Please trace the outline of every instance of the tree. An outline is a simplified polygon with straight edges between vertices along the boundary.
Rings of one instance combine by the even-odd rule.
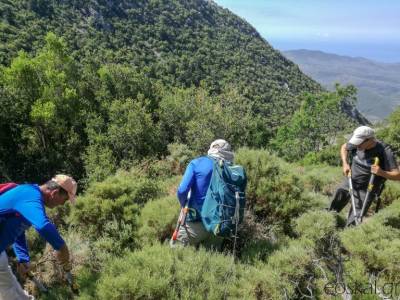
[[[1,79],[1,88],[6,97],[1,99],[9,124],[2,126],[7,128],[5,139],[9,140],[6,153],[14,152],[19,161],[11,161],[8,168],[14,168],[11,172],[14,179],[33,180],[43,180],[51,176],[56,172],[64,171],[78,177],[82,177],[82,163],[80,155],[86,144],[84,136],[85,116],[85,101],[80,97],[78,88],[79,76],[77,63],[70,57],[64,41],[50,32],[46,38],[46,45],[35,57],[31,58],[24,52],[20,52],[19,56],[14,59],[10,67],[3,69],[3,75]]]
[[[303,158],[306,153],[313,151],[319,151],[324,147],[334,142],[339,132],[349,127],[352,123],[343,111],[343,107],[347,104],[354,105],[356,89],[353,86],[341,87],[337,84],[335,92],[324,92],[316,95],[310,94],[305,94],[302,98],[300,109],[293,115],[291,122],[279,128],[276,137],[272,140],[271,144],[276,151],[282,156],[291,161]]]

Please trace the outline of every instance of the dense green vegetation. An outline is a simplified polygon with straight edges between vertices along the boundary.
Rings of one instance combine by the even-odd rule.
[[[41,181],[60,171],[70,173],[84,182],[101,179],[144,158],[165,156],[168,145],[175,142],[187,144],[194,153],[200,153],[213,138],[222,136],[237,146],[263,147],[268,146],[279,130],[305,102],[322,101],[327,97],[333,97],[340,121],[349,110],[348,97],[339,94],[311,96],[321,90],[320,86],[300,72],[297,66],[290,62],[269,46],[249,24],[211,2],[202,0],[178,1],[42,1],[2,1],[0,8],[2,19],[0,30],[2,45],[0,49],[0,89],[2,109],[0,123],[0,177],[18,180]],[[287,147],[278,143],[275,148]]]
[[[31,181],[42,182],[57,172],[65,172],[79,179],[80,193],[76,207],[65,206],[49,213],[65,238],[72,253],[73,269],[80,287],[79,299],[295,299],[307,298],[332,299],[325,287],[337,283],[352,288],[358,284],[398,282],[400,213],[398,184],[389,184],[383,195],[384,210],[357,228],[343,229],[346,211],[338,215],[324,211],[337,183],[341,180],[338,148],[359,118],[354,109],[356,90],[351,86],[337,86],[334,92],[323,91],[318,84],[302,74],[296,66],[270,47],[249,24],[211,2],[202,0],[94,1],[26,1],[1,1],[0,59],[0,180]],[[247,208],[244,223],[240,226],[236,257],[232,257],[232,243],[228,240],[222,252],[212,252],[205,249],[170,249],[167,243],[179,214],[179,206],[175,195],[177,185],[189,160],[205,151],[212,139],[226,138],[235,148],[236,162],[244,166],[248,175]],[[65,282],[48,246],[31,230],[28,235],[37,277],[49,286],[49,294],[39,294],[37,299],[70,299],[74,297]],[[396,150],[400,149],[399,111],[396,111],[378,134]],[[352,299],[366,299],[354,291]],[[26,287],[38,293],[28,280]]]
[[[79,299],[177,299],[224,299],[280,299],[285,298],[298,299],[305,295],[321,299],[329,299],[334,291],[331,286],[337,284],[347,284],[356,299],[365,299],[360,293],[361,287],[367,294],[370,280],[376,280],[378,288],[382,288],[385,283],[399,282],[398,264],[400,217],[400,186],[396,183],[390,183],[383,196],[385,209],[356,228],[343,228],[347,210],[338,215],[322,210],[328,205],[328,198],[341,178],[340,169],[336,167],[322,166],[305,167],[295,164],[289,164],[265,150],[237,149],[237,161],[246,166],[249,175],[248,206],[245,220],[240,229],[237,249],[237,261],[233,262],[229,242],[222,253],[199,249],[170,249],[168,242],[178,214],[178,203],[173,193],[180,176],[175,171],[181,157],[176,153],[163,161],[153,161],[150,169],[148,164],[134,166],[129,172],[119,172],[103,181],[91,183],[85,193],[78,198],[78,207],[57,212],[54,216],[64,215],[58,222],[73,252],[74,270],[81,288]],[[49,295],[41,295],[40,299],[64,299],[72,297],[71,291],[65,286],[56,265],[51,259],[51,249],[47,248],[42,257],[40,247],[35,245],[39,261],[36,269],[39,278],[51,287]],[[31,244],[35,243],[36,237],[30,234]],[[158,170],[157,177],[153,177],[154,168]],[[387,287],[383,293],[389,294]]]

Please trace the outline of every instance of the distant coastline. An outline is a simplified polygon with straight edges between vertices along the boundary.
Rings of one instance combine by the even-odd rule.
[[[286,40],[275,40],[267,37],[268,42],[276,49],[283,51],[297,50],[300,49],[314,50],[346,56],[355,57],[362,57],[371,60],[383,63],[400,63],[400,41],[394,42],[381,42],[377,43],[373,42],[347,41],[316,41],[294,40],[290,41]]]
[[[318,50],[298,49],[300,50],[281,51],[287,58],[295,62],[303,72],[329,89],[333,89],[336,82],[343,84],[352,84],[358,88],[358,99],[357,108],[373,123],[381,121],[390,115],[400,104],[400,63],[384,63],[362,57],[352,57],[335,53],[329,53]]]

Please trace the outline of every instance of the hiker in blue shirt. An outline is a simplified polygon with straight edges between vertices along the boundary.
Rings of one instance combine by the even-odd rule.
[[[20,286],[8,265],[8,259],[5,251],[7,247],[12,245],[16,256],[18,260],[18,271],[23,278],[30,271],[30,259],[25,236],[25,230],[32,226],[36,229],[41,236],[56,250],[54,254],[65,272],[70,276],[71,267],[69,251],[67,246],[55,227],[50,221],[46,215],[45,206],[51,208],[64,204],[68,199],[74,204],[77,187],[75,180],[68,176],[64,175],[56,175],[53,179],[42,185],[31,184],[13,185],[0,195],[0,299],[14,300],[27,299],[33,299],[33,297],[28,295]]]
[[[188,203],[189,210],[186,219],[185,225],[179,228],[178,236],[176,241],[171,240],[170,245],[175,247],[175,242],[183,246],[192,245],[197,246],[201,243],[206,246],[217,247],[221,244],[222,239],[216,237],[205,229],[202,223],[200,214],[202,207],[211,179],[213,168],[213,159],[222,159],[229,162],[233,161],[234,155],[228,142],[222,139],[219,139],[212,142],[208,151],[208,156],[201,156],[191,161],[187,167],[177,191],[177,196],[182,208]]]

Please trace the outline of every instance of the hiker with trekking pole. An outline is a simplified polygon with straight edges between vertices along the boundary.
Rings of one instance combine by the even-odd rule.
[[[379,198],[384,188],[384,184],[387,179],[392,180],[400,180],[400,172],[394,155],[390,147],[384,143],[376,139],[374,130],[367,126],[360,126],[354,130],[353,134],[349,141],[341,146],[340,154],[342,162],[343,173],[346,177],[342,183],[337,189],[333,197],[329,210],[333,210],[339,212],[345,207],[350,199],[351,205],[347,221],[347,226],[360,224],[363,218],[366,214],[372,202],[377,199],[376,213],[379,208]]]
[[[68,247],[54,225],[51,223],[46,214],[45,207],[52,208],[65,204],[68,199],[74,205],[77,189],[77,185],[74,179],[65,175],[57,175],[41,186],[34,184],[23,184],[19,185],[12,183],[0,184],[0,300],[16,300],[35,299],[24,291],[16,279],[9,266],[6,248],[12,245],[18,261],[17,270],[22,278],[29,277],[42,291],[46,290],[42,284],[35,278],[31,271],[30,262],[30,258],[25,237],[25,231],[32,225],[38,232],[55,250],[55,256],[65,274],[66,280],[73,289],[76,289],[71,271],[72,267]]]
[[[178,245],[185,246],[191,245],[198,246],[201,244],[208,248],[217,249],[221,247],[224,238],[237,233],[237,227],[239,223],[243,218],[243,214],[245,203],[245,197],[244,192],[246,185],[246,177],[242,167],[233,164],[234,155],[228,142],[222,139],[218,139],[211,143],[207,156],[201,156],[191,161],[187,167],[177,191],[177,196],[181,207],[181,211],[176,228],[170,241],[170,246],[174,247]]]

